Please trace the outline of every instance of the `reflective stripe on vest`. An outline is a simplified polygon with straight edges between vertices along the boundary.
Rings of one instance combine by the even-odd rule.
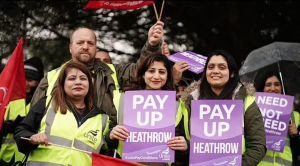
[[[41,162],[33,161],[29,161],[28,160],[27,165],[32,166],[66,166],[62,164],[58,164],[46,162]]]
[[[276,152],[272,151],[268,151],[263,159],[259,164],[258,166],[293,166],[292,152],[290,146],[290,140],[289,133],[288,133],[286,138],[286,142],[285,144],[283,153]],[[291,118],[291,124],[295,124],[297,128],[299,124],[299,113],[295,111],[292,111]]]
[[[285,160],[277,156],[273,157],[269,156],[266,155],[263,159],[262,162],[259,163],[259,166],[293,166],[293,163],[291,161]],[[274,153],[276,153],[275,151]]]
[[[15,158],[14,162],[20,161],[24,158],[24,154],[19,152],[16,144],[14,139],[13,138],[13,134],[11,133],[9,133],[5,136],[3,136],[2,141],[0,152],[0,159],[8,163],[12,160],[13,156]],[[25,117],[26,116],[28,112],[26,109],[26,99],[18,99],[20,100],[15,100],[10,102],[7,107],[4,117],[4,121],[8,121],[9,120],[14,121],[17,117],[19,114],[21,117]]]
[[[124,126],[123,125],[124,109],[125,97],[125,93],[121,93],[119,100],[119,108],[117,109],[117,113],[118,125]],[[180,102],[176,102],[176,111],[177,109],[176,113],[175,126],[177,126],[180,122],[182,118],[183,112],[182,114],[181,104]],[[119,143],[117,148],[117,152],[122,158],[122,153],[123,141],[119,141]]]
[[[105,143],[104,136],[108,131],[108,116],[105,114],[99,114],[86,120],[81,126],[79,126],[73,113],[68,110],[66,114],[61,114],[59,109],[57,113],[53,111],[52,102],[41,122],[40,128],[38,133],[46,133],[49,142],[56,144],[61,145],[72,148],[92,152],[99,153],[101,148]],[[78,165],[91,165],[91,156],[85,153],[60,147],[52,146],[47,146],[39,145],[37,149],[32,151],[29,156],[28,161],[28,166],[35,165],[66,165],[64,166],[71,165],[73,166]]]

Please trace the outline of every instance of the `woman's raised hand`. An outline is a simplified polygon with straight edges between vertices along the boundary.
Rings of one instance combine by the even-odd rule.
[[[112,140],[117,139],[123,141],[129,136],[129,131],[123,126],[118,125],[116,126],[112,129],[112,130],[110,134],[110,139]]]

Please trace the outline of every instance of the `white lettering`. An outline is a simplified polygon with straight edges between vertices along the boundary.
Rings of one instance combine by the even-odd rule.
[[[134,95],[133,98],[133,109],[136,109],[136,107],[138,104],[142,104],[144,100],[143,96],[139,95]]]
[[[158,122],[162,120],[163,116],[161,112],[152,112],[151,115],[151,126],[155,126],[155,122]],[[157,114],[157,118],[156,116]]]
[[[205,114],[209,114],[210,112],[210,106],[208,105],[200,105],[200,108],[199,119],[203,119],[203,117]]]
[[[149,119],[150,121],[151,126],[155,126],[155,123],[161,121],[163,118],[163,114],[160,112],[150,112],[146,111],[145,114],[145,119],[142,123],[142,112],[138,111],[137,114],[137,124],[141,126],[145,126],[149,124]],[[151,120],[149,115],[149,114],[151,114]]]
[[[154,108],[152,109],[157,109],[154,99],[152,95],[149,95],[147,98],[143,107],[143,109],[148,109],[146,108],[151,106]]]
[[[166,142],[172,138],[172,133],[170,132],[130,132],[130,133],[127,139],[126,138],[126,142],[140,142],[157,143],[161,143]]]
[[[137,113],[137,121],[138,125],[142,126],[146,126],[149,122],[149,112],[147,112],[149,111],[145,112],[145,121],[143,122],[141,122],[141,113],[139,110]]]
[[[204,122],[204,132],[205,136],[209,137],[213,137],[215,135],[216,131],[216,122],[212,122],[212,130],[210,134],[208,131],[208,122]]]
[[[160,109],[164,109],[164,104],[168,97],[168,95],[165,95],[163,99],[161,99],[159,95],[156,95],[156,97],[158,101],[160,104]]]
[[[267,108],[261,109],[260,107],[261,112],[263,117],[272,118],[274,118],[276,115],[276,120],[279,120],[281,114],[283,114],[283,112],[271,109],[265,109]]]
[[[194,143],[193,148],[193,152],[196,153],[217,154],[226,153],[228,154],[231,153],[238,153],[239,145],[239,143]]]
[[[270,119],[265,119],[264,122],[264,127],[268,129],[278,130],[280,131],[284,131],[286,129],[287,125],[287,124],[281,121],[274,120]]]
[[[230,127],[229,123],[225,122],[219,122],[218,132],[218,136],[221,137],[222,137],[222,133],[227,132],[228,131]]]
[[[215,105],[213,109],[211,114],[210,119],[214,119],[215,116],[221,118],[219,119],[224,119],[221,109],[219,105]]]
[[[235,107],[235,105],[231,105],[230,109],[228,109],[226,105],[222,105],[227,115],[226,119],[227,117],[227,119],[231,119],[231,114],[233,110]]]
[[[286,107],[288,103],[288,101],[286,99],[282,98],[266,96],[258,96],[257,100],[257,104],[263,103],[262,104],[277,106],[282,107]]]

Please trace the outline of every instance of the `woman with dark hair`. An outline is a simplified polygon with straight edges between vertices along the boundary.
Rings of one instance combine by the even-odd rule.
[[[252,95],[254,94],[254,89],[253,85],[249,84],[242,84],[239,77],[238,72],[238,68],[236,63],[234,59],[228,52],[221,50],[216,50],[208,56],[201,80],[197,82],[192,83],[185,91],[182,96],[182,99],[186,106],[191,112],[191,100],[244,100],[245,110],[240,110],[244,112],[244,132],[243,139],[245,143],[243,147],[242,164],[244,166],[256,166],[261,160],[264,156],[266,152],[266,144],[264,126],[262,116],[256,103],[255,104],[255,99]]]
[[[29,154],[27,166],[36,165],[91,165],[91,158],[88,154],[71,149],[77,149],[91,152],[100,153],[100,151],[103,147],[105,142],[104,139],[109,139],[108,135],[110,132],[108,126],[109,119],[105,112],[95,107],[93,99],[94,95],[94,89],[90,72],[86,66],[81,63],[71,61],[64,66],[60,73],[57,86],[52,95],[41,99],[40,101],[33,106],[29,113],[16,129],[14,138],[18,146],[19,151],[25,154]],[[54,146],[47,146],[52,144],[51,143],[69,147],[70,149]],[[108,144],[108,146],[117,146],[117,140],[114,144]],[[30,142],[20,138],[22,137],[29,138]],[[114,143],[112,140],[110,143]]]
[[[259,77],[256,77],[255,82],[254,80],[254,85],[257,92],[262,92],[275,93],[282,94],[282,85],[279,74],[278,72],[268,72],[263,78]],[[268,80],[270,81],[267,81]]]
[[[33,95],[40,81],[44,76],[43,64],[40,58],[37,57],[33,57],[29,59],[25,61],[24,60],[24,65],[26,81],[26,104],[29,104],[31,101]]]
[[[135,80],[131,86],[130,90],[174,90],[174,84],[172,76],[172,67],[167,57],[159,53],[147,57],[137,69],[135,75]],[[181,117],[176,123],[177,125],[175,131],[175,137],[170,139],[168,142],[169,149],[175,150],[175,163],[172,163],[172,165],[188,165],[189,157],[189,142],[186,137],[186,133],[184,129],[183,118],[181,111],[176,111],[181,115],[176,115]],[[122,141],[128,138],[129,132],[123,125],[124,96],[124,93],[121,94],[119,109],[118,110],[118,126],[114,127],[110,135],[110,140],[119,140],[118,152],[120,156],[122,153]],[[167,163],[141,163],[150,166],[163,166],[167,165]],[[182,109],[182,105],[178,105],[178,109]]]
[[[266,155],[263,159],[259,164],[259,166],[288,166],[299,165],[297,158],[299,154],[299,149],[298,151],[299,143],[298,132],[297,127],[299,123],[299,113],[295,111],[292,111],[290,123],[287,137],[286,138],[286,142],[283,153],[276,152],[272,151],[267,151]],[[255,81],[255,86],[257,91],[260,92],[272,93],[283,94],[283,92],[282,88],[283,84],[281,82],[279,74],[276,72],[268,72],[263,78],[259,77]]]

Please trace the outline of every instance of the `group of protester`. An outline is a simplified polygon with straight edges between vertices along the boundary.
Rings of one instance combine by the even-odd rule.
[[[124,92],[132,90],[177,90],[177,109],[183,109],[177,112],[183,112],[182,117],[175,127],[175,137],[171,138],[167,144],[170,149],[175,150],[175,162],[170,165],[183,166],[189,166],[190,126],[191,100],[243,100],[245,105],[244,111],[244,124],[242,166],[249,166],[292,166],[298,155],[292,154],[291,145],[287,144],[283,153],[267,151],[263,119],[253,96],[255,91],[267,92],[282,94],[282,85],[277,74],[270,74],[265,76],[264,85],[254,85],[250,83],[242,83],[239,77],[237,65],[232,55],[222,50],[217,50],[208,55],[204,70],[200,80],[189,84],[181,78],[183,72],[191,67],[187,62],[177,62],[173,67],[167,57],[170,53],[162,39],[164,32],[164,23],[159,21],[148,31],[148,38],[141,52],[140,59],[135,63],[113,65],[107,52],[96,52],[96,35],[92,30],[85,28],[79,28],[70,35],[70,52],[73,58],[56,69],[48,72],[46,76],[40,81],[43,75],[39,67],[33,66],[28,67],[25,60],[25,71],[30,70],[31,72],[26,73],[26,78],[38,81],[33,84],[29,83],[26,90],[28,97],[35,91],[32,99],[28,99],[30,110],[26,116],[17,126],[13,126],[13,130],[4,132],[4,126],[16,119],[6,119],[1,131],[3,137],[1,151],[1,165],[13,163],[20,160],[20,155],[26,155],[27,166],[44,165],[91,165],[91,157],[87,154],[56,146],[47,146],[51,143],[96,153],[107,154],[109,149],[116,149],[119,156],[122,156],[122,143],[129,135],[129,131],[123,126],[124,104]],[[299,141],[296,124],[291,124],[287,138]],[[96,141],[92,144],[84,139],[84,133],[93,130]],[[20,108],[13,108],[16,104],[12,104],[10,111],[14,110],[14,118],[21,114]],[[139,163],[144,165],[157,166],[164,166],[169,163]],[[11,141],[9,146],[5,143],[5,139]],[[22,139],[21,137],[28,138],[29,140]],[[292,114],[298,114],[294,110]]]

